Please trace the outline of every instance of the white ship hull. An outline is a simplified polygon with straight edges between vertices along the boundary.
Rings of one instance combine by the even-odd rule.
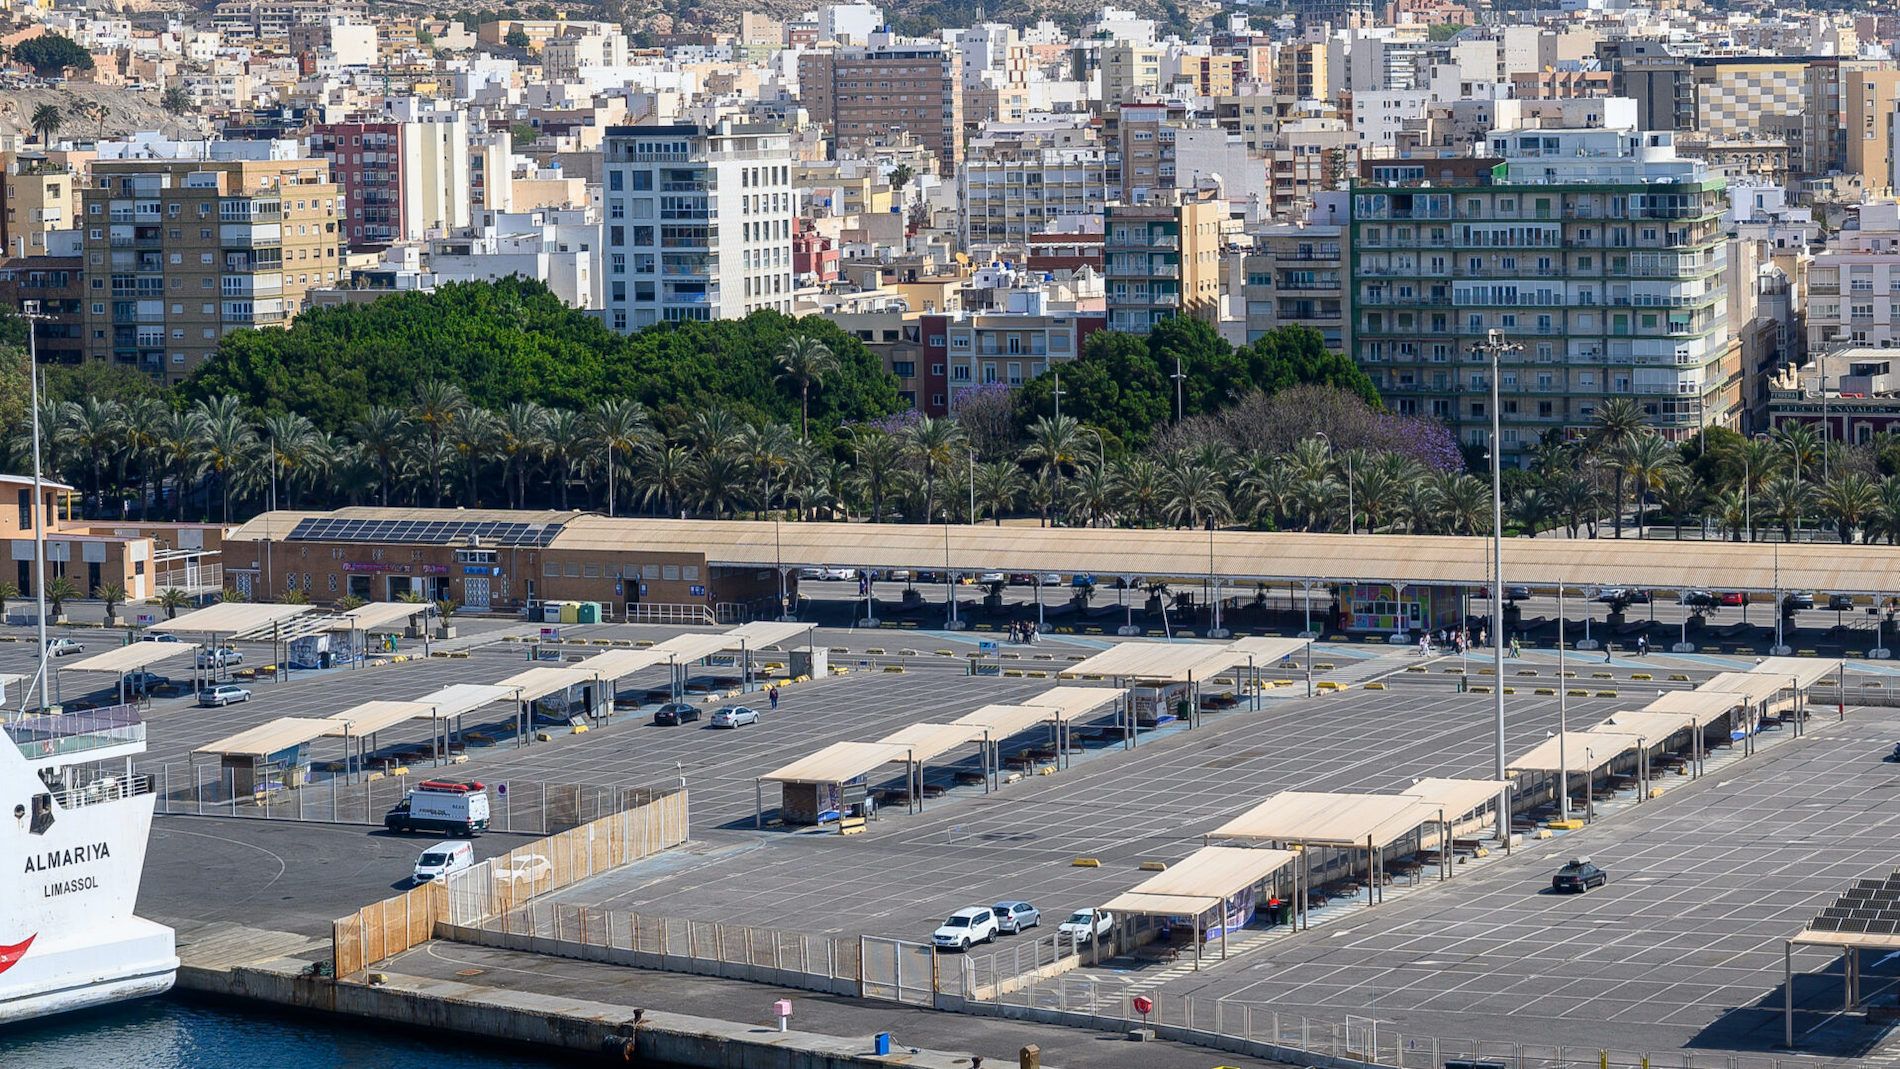
[[[0,739],[0,1024],[165,992],[172,986],[178,966],[173,930],[133,915],[156,800],[145,781],[86,761],[127,757],[143,749],[143,725],[132,712],[111,712],[14,721]]]

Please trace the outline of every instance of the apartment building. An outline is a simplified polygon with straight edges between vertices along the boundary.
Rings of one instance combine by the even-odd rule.
[[[82,256],[56,248],[55,253],[0,258],[0,308],[18,314],[33,311],[36,317],[32,323],[38,360],[42,364],[76,365],[84,361],[84,321],[85,281]],[[55,246],[77,246],[70,232],[62,232],[55,238]]]
[[[1900,70],[1886,69],[1875,70],[1859,69],[1843,72],[1844,123],[1842,128],[1845,136],[1843,170],[1861,177],[1863,191],[1870,196],[1894,196],[1900,189],[1900,172],[1895,159],[1894,125],[1900,114]]]
[[[1104,278],[1106,286],[1109,329],[1144,335],[1158,322],[1174,316],[1191,316],[1218,325],[1220,308],[1221,224],[1227,213],[1225,201],[1172,195],[1149,203],[1108,205],[1104,221]]]
[[[1499,377],[1502,447],[1507,457],[1519,457],[1547,431],[1580,435],[1610,397],[1634,396],[1652,425],[1671,438],[1686,438],[1705,426],[1732,425],[1739,405],[1740,355],[1732,335],[1726,286],[1725,185],[1700,162],[1675,155],[1672,133],[1614,129],[1524,129],[1494,130],[1486,150],[1504,163],[1455,178],[1382,161],[1374,171],[1387,177],[1352,187],[1352,342],[1357,360],[1395,411],[1443,419],[1466,443],[1480,443],[1489,432],[1489,361],[1471,351],[1494,328],[1522,349],[1504,356]]]
[[[1347,313],[1349,290],[1345,244],[1349,235],[1346,225],[1302,225],[1277,225],[1255,233],[1253,249],[1243,259],[1246,336],[1249,343],[1275,329],[1286,326],[1305,326],[1320,333],[1330,351],[1351,352],[1351,325]]]
[[[309,139],[310,154],[327,159],[348,206],[347,242],[352,249],[376,249],[396,242],[420,240],[428,231],[467,226],[471,220],[471,156],[467,120],[461,113],[428,114],[420,121],[362,121],[318,124]]]
[[[799,98],[812,120],[829,128],[840,150],[859,151],[894,144],[906,137],[930,151],[940,174],[953,174],[964,158],[961,56],[955,46],[940,44],[906,44],[856,48],[825,49],[802,53],[798,58]]]
[[[52,162],[41,156],[7,152],[0,154],[0,230],[0,258],[49,255],[48,235],[53,232],[67,230],[78,226],[78,186],[80,178],[63,165]]]
[[[1151,45],[1138,45],[1123,41],[1105,43],[1100,51],[1101,105],[1104,110],[1111,110],[1124,104],[1158,96],[1162,88],[1162,65],[1167,50]]]
[[[1892,348],[1900,344],[1900,203],[1870,202],[1859,205],[1849,225],[1833,237],[1827,248],[1814,255],[1808,270],[1807,351],[1818,352],[1847,345],[1869,348]]]
[[[961,169],[959,189],[962,209],[963,247],[980,255],[996,249],[1026,249],[1032,237],[1060,218],[1096,214],[1115,194],[1108,185],[1105,153],[1100,148],[1027,145],[969,158]]]
[[[603,142],[605,291],[604,304],[609,325],[620,331],[635,331],[658,322],[739,318],[762,308],[791,312],[793,291],[792,218],[794,205],[790,135],[778,127],[721,122],[715,127],[692,125],[610,127]]]
[[[221,337],[235,330],[285,326],[304,307],[310,291],[338,284],[342,214],[340,190],[331,179],[328,161],[300,157],[295,142],[172,142],[145,138],[102,146],[85,198],[86,350],[89,359],[110,359],[175,383],[217,350]]]

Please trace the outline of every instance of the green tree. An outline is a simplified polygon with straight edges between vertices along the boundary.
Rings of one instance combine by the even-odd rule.
[[[79,599],[83,596],[80,589],[70,577],[59,575],[47,581],[44,593],[49,605],[49,615],[53,620],[63,616],[65,602]]]
[[[181,85],[174,85],[167,88],[161,96],[161,104],[165,111],[174,116],[182,116],[194,110],[194,105],[188,92]]]
[[[523,50],[531,47],[531,40],[525,31],[519,26],[515,26],[508,31],[504,38],[504,43],[512,49]]]
[[[785,340],[776,357],[777,380],[792,385],[797,391],[800,402],[800,436],[802,441],[809,441],[809,403],[812,386],[820,384],[837,369],[837,358],[822,341],[800,334]]]
[[[43,144],[50,144],[54,136],[63,124],[63,114],[57,106],[52,104],[41,104],[32,112],[30,124]]]
[[[1097,331],[1087,338],[1081,356],[1025,383],[1018,398],[1019,419],[1025,426],[1040,417],[1053,417],[1056,413],[1055,382],[1060,378],[1062,415],[1074,416],[1111,440],[1131,449],[1147,445],[1155,428],[1166,422],[1172,409],[1170,385],[1150,355],[1145,339],[1124,333]]]
[[[94,69],[94,61],[90,52],[67,37],[48,32],[13,45],[11,56],[12,60],[31,66],[40,77],[58,77],[68,69],[87,71]]]
[[[117,616],[117,608],[124,603],[127,597],[127,591],[123,585],[116,583],[107,583],[95,588],[91,595],[103,603],[104,617],[108,623]]]

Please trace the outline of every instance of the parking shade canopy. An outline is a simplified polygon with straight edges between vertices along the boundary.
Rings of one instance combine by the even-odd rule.
[[[284,717],[275,719],[196,748],[192,753],[225,756],[267,757],[326,735],[337,723],[331,719]]]
[[[209,634],[232,635],[250,631],[284,621],[311,611],[313,607],[308,605],[287,605],[267,603],[223,602],[164,621],[160,621],[147,627],[148,632],[176,634]]]
[[[912,748],[908,746],[889,743],[845,742],[834,743],[812,754],[758,777],[762,781],[788,783],[846,783],[866,775],[887,763],[911,761]]]
[[[926,761],[958,746],[982,738],[984,731],[983,726],[968,724],[942,724],[920,723],[903,728],[879,740],[880,743],[907,747],[910,751],[910,759],[919,762]]]
[[[1693,713],[1640,710],[1618,712],[1590,730],[1593,734],[1600,729],[1644,736],[1655,742],[1664,741],[1679,733],[1709,722],[1710,718]]]
[[[1782,691],[1789,688],[1793,683],[1788,675],[1757,674],[1750,672],[1725,672],[1712,677],[1696,689],[1740,694],[1750,704],[1758,704],[1772,700]]]
[[[198,644],[175,642],[140,642],[131,643],[57,667],[64,672],[91,672],[124,674],[177,657],[193,654],[201,648]]]
[[[678,664],[688,664],[738,647],[739,643],[724,633],[716,634],[682,634],[656,644],[649,649],[667,654]]]
[[[1588,731],[1570,731],[1548,739],[1508,764],[1509,769],[1519,771],[1593,773],[1608,766],[1625,754],[1641,746],[1656,746],[1665,741],[1665,737],[1651,737],[1619,733],[1617,729],[1605,729],[1600,725]]]
[[[736,649],[743,643],[745,647],[755,651],[765,647],[778,645],[786,641],[811,634],[816,625],[808,623],[772,621],[753,621],[732,629],[723,636],[728,642],[727,649]]]
[[[1750,701],[1748,695],[1731,691],[1711,688],[1706,685],[1692,691],[1673,691],[1662,693],[1642,708],[1641,712],[1676,713],[1694,716],[1702,723],[1708,723],[1732,712]]]
[[[1001,739],[1014,735],[1038,725],[1059,720],[1063,716],[1059,709],[1044,706],[993,704],[984,706],[956,719],[951,723],[975,727],[980,731],[987,729],[992,739]]]
[[[527,669],[501,681],[496,685],[515,693],[519,701],[534,701],[570,687],[595,683],[600,677],[593,671],[584,669],[585,662],[569,667],[539,666]]]
[[[500,685],[463,683],[449,685],[421,697],[417,701],[435,708],[437,715],[447,718],[459,716],[496,702],[515,699],[516,693],[514,688]]]
[[[1290,865],[1300,856],[1293,851],[1225,846],[1208,846],[1200,849],[1101,906],[1106,911],[1155,916],[1197,915],[1213,909]]]
[[[1763,659],[1749,670],[1749,674],[1769,675],[1786,682],[1791,681],[1802,690],[1810,688],[1822,679],[1831,675],[1841,666],[1839,661],[1810,657],[1772,656]]]
[[[1070,720],[1090,713],[1104,705],[1116,702],[1125,697],[1125,692],[1117,687],[1058,686],[1022,700],[1021,705],[1053,710],[1055,719]]]
[[[345,630],[369,632],[387,631],[397,624],[406,626],[413,618],[429,610],[431,606],[421,603],[393,602],[380,602],[363,605],[339,615],[330,626],[330,630]]]
[[[1239,655],[1242,661],[1250,658],[1256,667],[1262,667],[1279,662],[1309,647],[1310,640],[1262,636],[1239,638],[1226,647]]]
[[[334,725],[324,733],[331,736],[347,735],[358,737],[373,734],[408,720],[434,718],[440,715],[435,707],[425,702],[377,700],[363,703],[325,718]]]
[[[1411,797],[1442,810],[1445,817],[1455,818],[1482,808],[1496,801],[1502,793],[1513,788],[1510,780],[1490,780],[1451,778],[1424,778],[1399,793],[1403,796]]]
[[[1062,673],[1065,678],[1098,676],[1152,682],[1170,683],[1204,680],[1239,663],[1245,663],[1248,657],[1225,646],[1194,642],[1130,642],[1120,644],[1070,666]]]
[[[582,669],[603,680],[619,679],[646,668],[669,663],[671,659],[665,652],[657,652],[652,649],[617,649],[599,653],[574,664],[573,668]]]
[[[1355,848],[1387,846],[1439,817],[1438,807],[1413,796],[1285,791],[1264,801],[1208,833],[1210,839],[1247,839]]]

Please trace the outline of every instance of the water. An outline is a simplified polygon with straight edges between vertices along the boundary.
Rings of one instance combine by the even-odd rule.
[[[0,1067],[7,1069],[97,1069],[120,1066],[136,1069],[248,1069],[276,1065],[308,1069],[369,1069],[373,1067],[452,1065],[457,1069],[551,1069],[588,1064],[594,1059],[571,1052],[512,1047],[491,1041],[457,1040],[416,1031],[381,1028],[359,1020],[314,1012],[294,1015],[218,1003],[167,997],[84,1011],[24,1025],[0,1026]]]

